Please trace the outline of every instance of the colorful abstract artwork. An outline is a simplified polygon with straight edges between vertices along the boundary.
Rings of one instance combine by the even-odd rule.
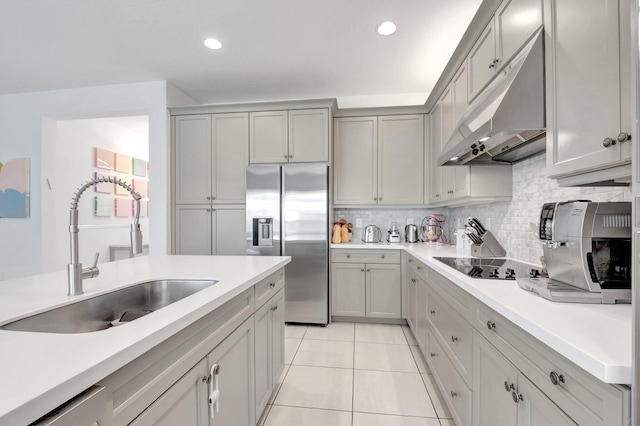
[[[114,200],[115,204],[114,212],[116,217],[127,217],[131,216],[131,208],[130,199],[124,198],[117,198]]]
[[[28,218],[30,215],[30,158],[16,158],[8,161],[4,164],[0,162],[0,218]]]
[[[133,179],[132,182],[134,191],[138,192],[142,198],[146,198],[148,195],[148,185],[147,181],[138,179]]]
[[[114,184],[107,182],[103,182],[95,185],[94,184],[95,192],[107,194],[113,194],[114,192]],[[94,175],[95,179],[106,177],[110,177],[109,176],[104,174],[98,173],[96,172]]]
[[[105,196],[95,196],[94,199],[94,215],[97,217],[111,217],[114,210],[113,203],[113,198]]]
[[[106,170],[114,170],[114,152],[104,149],[95,147],[95,167]]]
[[[130,174],[132,166],[132,157],[117,153],[115,155],[115,171],[122,173]]]
[[[134,176],[145,177],[147,176],[147,162],[144,160],[133,158],[132,161],[132,173]]]

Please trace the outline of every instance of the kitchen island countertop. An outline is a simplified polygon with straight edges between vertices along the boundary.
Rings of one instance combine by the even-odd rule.
[[[552,302],[521,289],[515,281],[478,279],[472,278],[438,261],[433,257],[462,257],[461,252],[451,245],[431,243],[384,243],[366,244],[359,241],[343,244],[332,244],[330,249],[401,249],[421,260],[453,283],[522,329],[595,377],[606,383],[631,385],[632,381],[632,305],[610,305],[567,303]],[[532,268],[541,266],[532,264]]]
[[[84,294],[80,296],[67,296],[67,272],[63,271],[0,282],[0,325],[31,315],[149,280],[173,278],[219,280],[214,285],[125,325],[94,332],[71,334],[57,334],[0,330],[0,424],[25,424],[50,411],[204,316],[291,262],[290,257],[238,256],[144,256],[100,265],[100,276],[84,280]]]

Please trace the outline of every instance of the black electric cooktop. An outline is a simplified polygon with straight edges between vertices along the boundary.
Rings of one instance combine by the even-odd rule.
[[[443,257],[435,257],[433,258],[473,278],[484,279],[493,279],[514,280],[518,277],[541,277],[542,273],[540,269],[531,267],[531,265],[513,260],[501,258],[465,258]]]

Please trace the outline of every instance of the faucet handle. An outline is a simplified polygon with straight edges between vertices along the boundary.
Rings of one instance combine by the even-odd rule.
[[[98,252],[95,253],[94,261],[92,267],[95,268],[97,267],[97,265],[100,253]]]

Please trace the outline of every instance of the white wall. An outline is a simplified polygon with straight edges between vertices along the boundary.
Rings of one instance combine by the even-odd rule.
[[[45,192],[53,191],[56,202],[55,209],[47,209],[47,215],[55,215],[55,248],[56,260],[51,269],[69,262],[69,204],[77,188],[88,180],[93,178],[95,172],[124,179],[127,183],[131,184],[131,176],[95,168],[94,153],[95,146],[101,148],[147,161],[149,157],[148,128],[148,116],[142,116],[71,120],[56,121],[56,160],[57,172],[55,176],[42,176],[45,183],[49,178],[52,188],[44,187]],[[84,229],[79,232],[80,260],[86,266],[90,265],[96,252],[100,253],[100,263],[109,261],[109,245],[129,245],[129,229]],[[97,194],[93,187],[85,191],[80,200],[78,208],[80,225],[128,224],[132,223],[132,217],[127,218],[115,217],[112,210],[111,217],[95,217],[94,212],[94,198]],[[148,243],[149,231],[149,221],[147,217],[142,217],[140,223],[144,242]],[[122,198],[133,200],[129,197],[100,194],[101,198]],[[150,182],[151,191],[154,185]]]
[[[169,213],[169,126],[167,106],[173,106],[168,103],[168,92],[172,93],[172,101],[178,104],[191,103],[187,96],[177,96],[178,92],[164,81],[105,86],[0,96],[0,158],[31,157],[31,218],[0,221],[0,279],[6,279],[66,268],[66,264],[57,264],[55,236],[53,229],[56,225],[55,218],[49,216],[48,212],[55,203],[55,197],[48,191],[44,191],[47,182],[42,177],[56,175],[55,153],[56,141],[56,123],[61,120],[122,116],[145,115],[149,117],[149,146],[150,178],[153,183],[153,203],[150,203],[149,242],[152,253],[169,253]]]

